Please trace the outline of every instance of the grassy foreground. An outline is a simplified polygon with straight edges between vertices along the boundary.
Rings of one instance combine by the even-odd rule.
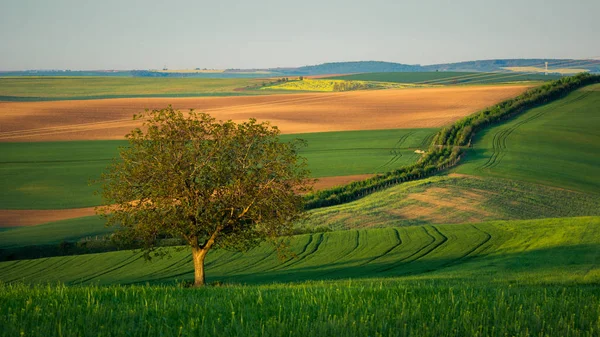
[[[596,336],[600,330],[600,288],[596,286],[573,287],[556,285],[547,287],[526,285],[486,284],[473,281],[428,281],[406,282],[383,279],[363,281],[313,282],[289,285],[209,287],[205,289],[183,289],[178,287],[148,286],[75,287],[53,286],[0,285],[0,324],[4,336],[475,336]]]
[[[92,193],[98,187],[88,185],[89,179],[97,179],[113,158],[118,155],[118,147],[127,145],[127,141],[74,141],[69,142],[17,143],[0,143],[0,201],[0,209],[58,209],[94,206],[100,204],[100,199]],[[419,155],[414,152],[416,148],[426,148],[437,129],[402,129],[392,130],[335,132],[290,135],[282,135],[282,141],[300,138],[307,140],[308,146],[301,151],[308,160],[309,167],[314,177],[324,177],[384,172],[397,167],[410,164],[418,160]]]
[[[469,150],[465,163],[454,170],[461,173],[526,181],[593,193],[600,193],[600,139],[600,83],[580,89],[561,99],[528,111],[506,123],[483,131],[473,143],[473,148]]]

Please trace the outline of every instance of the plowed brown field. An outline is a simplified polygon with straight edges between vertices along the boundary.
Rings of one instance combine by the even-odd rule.
[[[40,102],[0,102],[0,141],[33,141],[107,139],[122,139],[127,132],[139,125],[139,121],[132,121],[132,115],[146,109],[163,108],[170,104],[177,109],[186,110],[191,108],[211,114],[218,119],[240,121],[255,118],[262,121],[268,120],[279,127],[283,133],[298,133],[332,131],[433,127],[443,126],[485,107],[521,93],[529,87],[524,85],[423,88],[392,90],[360,91],[333,93],[291,94],[287,95],[184,98],[142,98]]]

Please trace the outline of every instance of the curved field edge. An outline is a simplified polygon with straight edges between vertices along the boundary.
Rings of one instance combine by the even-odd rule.
[[[530,110],[510,121],[484,131],[474,139],[472,148],[466,151],[465,163],[452,170],[460,173],[504,178],[562,187],[567,189],[598,193],[600,189],[600,156],[597,155],[600,150],[600,135],[597,131],[600,127],[600,83],[583,88],[571,93],[564,98]]]
[[[461,160],[462,152],[462,147],[470,146],[472,137],[478,132],[488,127],[518,115],[528,110],[561,98],[577,89],[591,84],[600,83],[600,75],[591,75],[587,73],[560,79],[529,90],[523,94],[483,110],[460,120],[448,127],[442,128],[436,135],[429,149],[416,164],[404,167],[369,179],[330,189],[318,191],[306,196],[306,208],[311,209],[342,204],[358,199],[375,192],[397,184],[418,179],[432,175],[454,166]]]
[[[206,263],[208,281],[256,284],[316,280],[379,277],[401,277],[409,279],[466,279],[516,281],[523,283],[595,283],[600,281],[600,216],[517,221],[499,221],[475,224],[434,225],[353,230],[292,236],[288,241],[289,249],[296,257],[281,260],[271,245],[264,244],[245,253],[236,253],[219,250],[210,252]],[[67,284],[103,284],[170,283],[193,278],[193,267],[189,249],[168,248],[171,257],[146,262],[140,253],[129,251],[0,262],[0,280],[4,282],[21,282],[34,283],[63,282]]]
[[[450,174],[446,176],[437,176],[401,184],[346,204],[311,210],[309,220],[295,224],[295,233],[309,233],[321,231],[437,224],[474,223],[498,220],[517,220],[585,216],[600,216],[600,199],[594,195],[531,183],[494,178]],[[21,259],[111,251],[117,248],[105,238],[114,229],[105,227],[101,217],[83,217],[26,227],[16,227],[0,232],[0,261],[10,259]]]

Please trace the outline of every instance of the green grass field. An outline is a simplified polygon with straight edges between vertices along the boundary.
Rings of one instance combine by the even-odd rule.
[[[385,279],[366,281],[314,282],[289,285],[211,287],[207,289],[185,289],[176,287],[150,286],[73,287],[55,286],[30,288],[24,285],[0,285],[0,324],[4,336],[275,336],[517,336],[596,336],[600,328],[599,286],[570,286],[492,285],[471,281],[403,282]]]
[[[484,178],[452,175],[434,177],[401,184],[367,196],[356,201],[340,205],[313,210],[311,220],[306,223],[307,227],[324,226],[334,229],[347,229],[449,223],[460,223],[496,220],[512,220],[554,217],[592,216],[600,215],[600,198],[593,194],[564,190],[531,183],[492,178]]]
[[[19,101],[54,100],[87,99],[121,98],[128,97],[182,97],[230,95],[267,94],[273,93],[265,90],[257,90],[263,81],[259,79],[243,78],[145,78],[120,77],[6,77],[0,79],[0,100]],[[248,87],[255,89],[239,91]]]
[[[436,224],[478,222],[502,219],[507,220],[534,219],[554,217],[600,216],[600,199],[592,194],[570,191],[524,182],[520,183],[502,179],[455,176],[441,176],[402,184],[368,196],[359,200],[342,205],[313,210],[309,221],[297,224],[298,228],[313,229],[321,226],[336,230]],[[86,238],[105,235],[111,232],[112,228],[106,228],[102,219],[98,217],[84,217],[29,227],[13,228],[0,232],[0,249],[8,249],[38,245],[57,245],[63,241],[76,242]]]
[[[600,133],[600,85],[596,84],[576,91],[564,98],[528,111],[506,123],[485,130],[473,141],[473,149],[469,150],[465,162],[455,169],[456,172],[474,175],[496,177],[525,181],[592,193],[600,193]]]
[[[375,81],[380,82],[403,83],[444,84],[442,85],[481,83],[497,83],[519,81],[545,81],[558,79],[561,76],[551,75],[546,76],[538,74],[527,75],[504,73],[490,73],[468,72],[387,72],[385,73],[369,73],[329,77],[327,79],[361,81]]]
[[[100,198],[92,193],[98,187],[88,185],[89,179],[96,179],[118,153],[118,147],[126,145],[126,141],[76,141],[70,142],[18,143],[0,143],[0,188],[0,209],[60,209],[93,206],[100,204]],[[426,147],[437,129],[404,129],[393,130],[360,131],[283,135],[282,140],[301,138],[308,142],[308,147],[301,152],[307,158],[313,177],[336,176],[384,172],[400,166],[412,163],[418,159],[419,155],[414,153],[414,149]]]
[[[265,244],[246,253],[235,253],[219,250],[209,252],[206,263],[208,280],[232,283],[264,284],[275,282],[291,282],[353,278],[400,277],[411,279],[476,279],[487,282],[556,283],[597,283],[600,279],[600,217],[572,218],[489,222],[476,224],[432,225],[338,231],[294,236],[289,241],[290,250],[297,257],[280,260],[271,245]],[[23,281],[29,283],[62,282],[70,285],[89,284],[171,283],[192,278],[193,268],[190,249],[179,250],[170,247],[172,257],[145,262],[140,253],[121,251],[107,253],[0,262],[0,281],[7,282]]]

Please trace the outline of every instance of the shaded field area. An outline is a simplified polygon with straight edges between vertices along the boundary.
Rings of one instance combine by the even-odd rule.
[[[455,171],[461,173],[526,181],[593,193],[600,193],[600,135],[600,85],[596,84],[578,90],[561,99],[540,107],[532,109],[504,124],[487,129],[480,133],[473,143],[473,148],[468,150],[466,160]]]
[[[126,331],[132,336],[256,336],[493,336],[594,336],[600,326],[599,289],[597,285],[584,286],[487,284],[471,280],[449,281],[403,281],[384,279],[373,279],[366,281],[311,282],[289,285],[211,287],[207,289],[185,289],[177,287],[151,286],[72,287],[56,286],[31,288],[25,285],[0,285],[0,323],[6,336],[117,336]]]
[[[133,97],[181,97],[215,95],[238,95],[247,88],[259,88],[264,80],[255,79],[237,78],[226,79],[220,78],[144,78],[122,77],[6,77],[0,79],[0,101],[39,101],[50,100],[99,99]],[[245,93],[262,94],[259,90]]]
[[[561,77],[556,75],[529,74],[493,73],[477,72],[385,72],[381,73],[369,73],[327,77],[327,79],[338,80],[361,81],[370,81],[398,83],[445,84],[443,85],[460,84],[487,84],[520,81],[546,81],[559,79]]]
[[[127,141],[74,141],[69,142],[17,143],[0,143],[0,151],[3,155],[0,160],[0,209],[58,209],[94,206],[99,204],[100,200],[93,192],[100,186],[87,184],[92,179],[97,179],[113,158],[118,157],[118,147],[127,145]],[[301,154],[306,157],[313,177],[332,177],[380,173],[415,162],[419,157],[415,150],[427,147],[437,129],[399,129],[388,130],[340,132],[284,135],[280,138],[285,141],[297,138],[306,139],[307,147],[303,148]],[[332,180],[326,187],[336,183]]]
[[[289,238],[289,247],[295,257],[281,260],[271,245],[265,244],[246,253],[234,253],[218,250],[209,252],[206,264],[208,281],[257,284],[353,278],[386,277],[405,277],[433,279],[466,279],[516,281],[524,283],[592,283],[600,281],[600,217],[595,217],[490,222],[477,224],[433,225],[354,230],[300,235]],[[7,282],[43,283],[60,281],[69,284],[94,284],[169,283],[193,279],[193,266],[189,249],[179,250],[170,247],[170,258],[156,259],[149,263],[144,260],[141,254],[129,251],[0,262],[0,281]]]
[[[133,128],[140,125],[140,121],[133,121],[132,116],[149,108],[163,108],[170,104],[177,109],[186,110],[191,108],[212,114],[216,119],[242,121],[254,118],[263,121],[269,121],[285,134],[334,131],[365,130],[411,128],[433,128],[443,126],[483,108],[519,94],[527,89],[528,85],[504,85],[498,86],[425,88],[324,93],[230,97],[173,98],[142,98],[99,100],[47,102],[0,102],[0,141],[37,141],[121,139]]]
[[[525,182],[519,182],[503,179],[452,174],[448,176],[438,176],[401,184],[367,196],[356,201],[336,206],[313,210],[311,219],[306,226],[326,226],[333,229],[343,229],[430,224],[477,222],[496,220],[509,220],[600,215],[600,199],[594,194],[573,191]]]

